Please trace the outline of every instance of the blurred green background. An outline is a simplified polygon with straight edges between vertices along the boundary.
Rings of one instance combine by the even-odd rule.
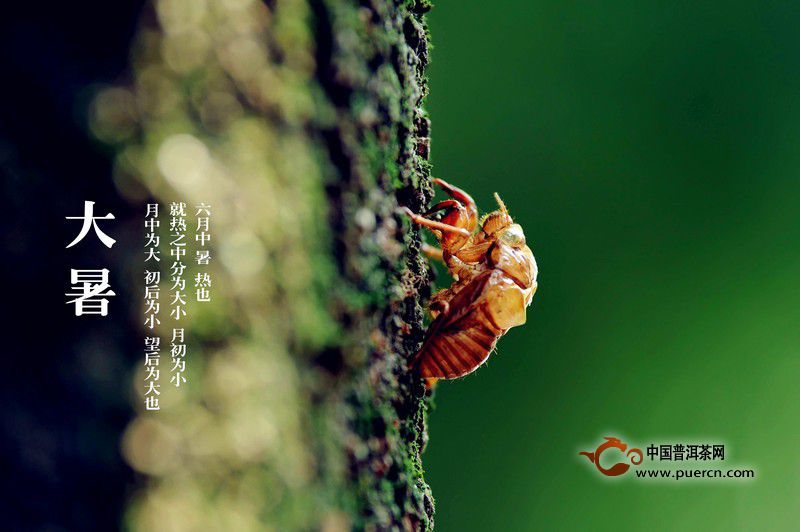
[[[800,6],[790,2],[548,2],[438,1],[429,18],[434,45],[428,105],[432,120],[434,174],[470,190],[484,211],[492,208],[491,193],[498,190],[524,229],[540,266],[539,286],[525,327],[513,330],[499,343],[499,352],[472,377],[438,385],[424,465],[437,502],[436,526],[439,531],[568,529],[729,530],[795,530],[800,513],[799,401],[800,273]],[[606,482],[577,451],[593,449],[608,434],[640,445],[689,439],[725,442],[728,456],[722,467],[745,464],[758,470],[755,482],[644,484],[629,478]]]

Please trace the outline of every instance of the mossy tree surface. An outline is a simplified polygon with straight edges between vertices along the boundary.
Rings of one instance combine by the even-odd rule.
[[[423,477],[421,455],[426,439],[425,416],[428,405],[424,385],[408,370],[407,361],[419,346],[423,330],[423,305],[430,292],[430,280],[421,249],[420,233],[397,215],[398,204],[420,211],[432,197],[428,168],[429,124],[422,107],[428,49],[424,1],[278,0],[263,4],[246,0],[157,0],[152,16],[145,15],[134,52],[132,84],[102,90],[93,105],[92,129],[99,138],[118,147],[116,180],[121,191],[140,203],[151,197],[161,201],[166,226],[169,202],[212,203],[213,303],[191,306],[184,326],[189,340],[188,386],[163,392],[161,412],[140,412],[122,439],[124,456],[142,476],[141,488],[132,497],[126,522],[131,529],[181,530],[430,529],[433,525],[433,499]],[[143,378],[137,373],[135,387],[141,394]],[[168,238],[163,238],[164,255],[169,257]]]

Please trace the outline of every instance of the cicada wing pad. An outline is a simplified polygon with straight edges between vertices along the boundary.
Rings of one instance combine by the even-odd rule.
[[[438,316],[431,325],[422,347],[413,362],[417,366],[422,377],[427,378],[452,379],[467,375],[483,364],[489,356],[498,338],[512,326],[524,323],[525,305],[523,292],[497,269],[479,275],[450,300],[448,312]]]

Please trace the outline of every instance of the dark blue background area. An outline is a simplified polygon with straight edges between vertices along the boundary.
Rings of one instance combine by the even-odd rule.
[[[3,383],[0,389],[0,472],[0,522],[5,530],[115,530],[133,474],[119,456],[118,439],[130,416],[129,397],[130,368],[138,353],[130,338],[135,336],[134,322],[126,309],[135,308],[120,276],[125,273],[111,266],[112,286],[116,293],[109,317],[86,316],[77,319],[65,302],[70,268],[101,268],[120,263],[123,254],[139,248],[129,242],[139,236],[130,205],[119,198],[111,178],[111,161],[101,146],[91,142],[85,128],[86,107],[94,85],[116,81],[127,67],[129,45],[142,7],[141,2],[15,2],[4,5],[0,28],[0,164],[3,188],[2,263],[4,286]],[[98,211],[115,213],[116,220],[103,226],[118,242],[110,251],[91,235],[69,250],[64,249],[80,228],[63,217],[81,214],[84,200],[96,200]]]

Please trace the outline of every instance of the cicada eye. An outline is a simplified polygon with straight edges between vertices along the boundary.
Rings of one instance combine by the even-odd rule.
[[[516,224],[512,224],[503,233],[501,237],[502,242],[512,247],[518,248],[523,246],[526,242],[523,231],[520,225]]]

